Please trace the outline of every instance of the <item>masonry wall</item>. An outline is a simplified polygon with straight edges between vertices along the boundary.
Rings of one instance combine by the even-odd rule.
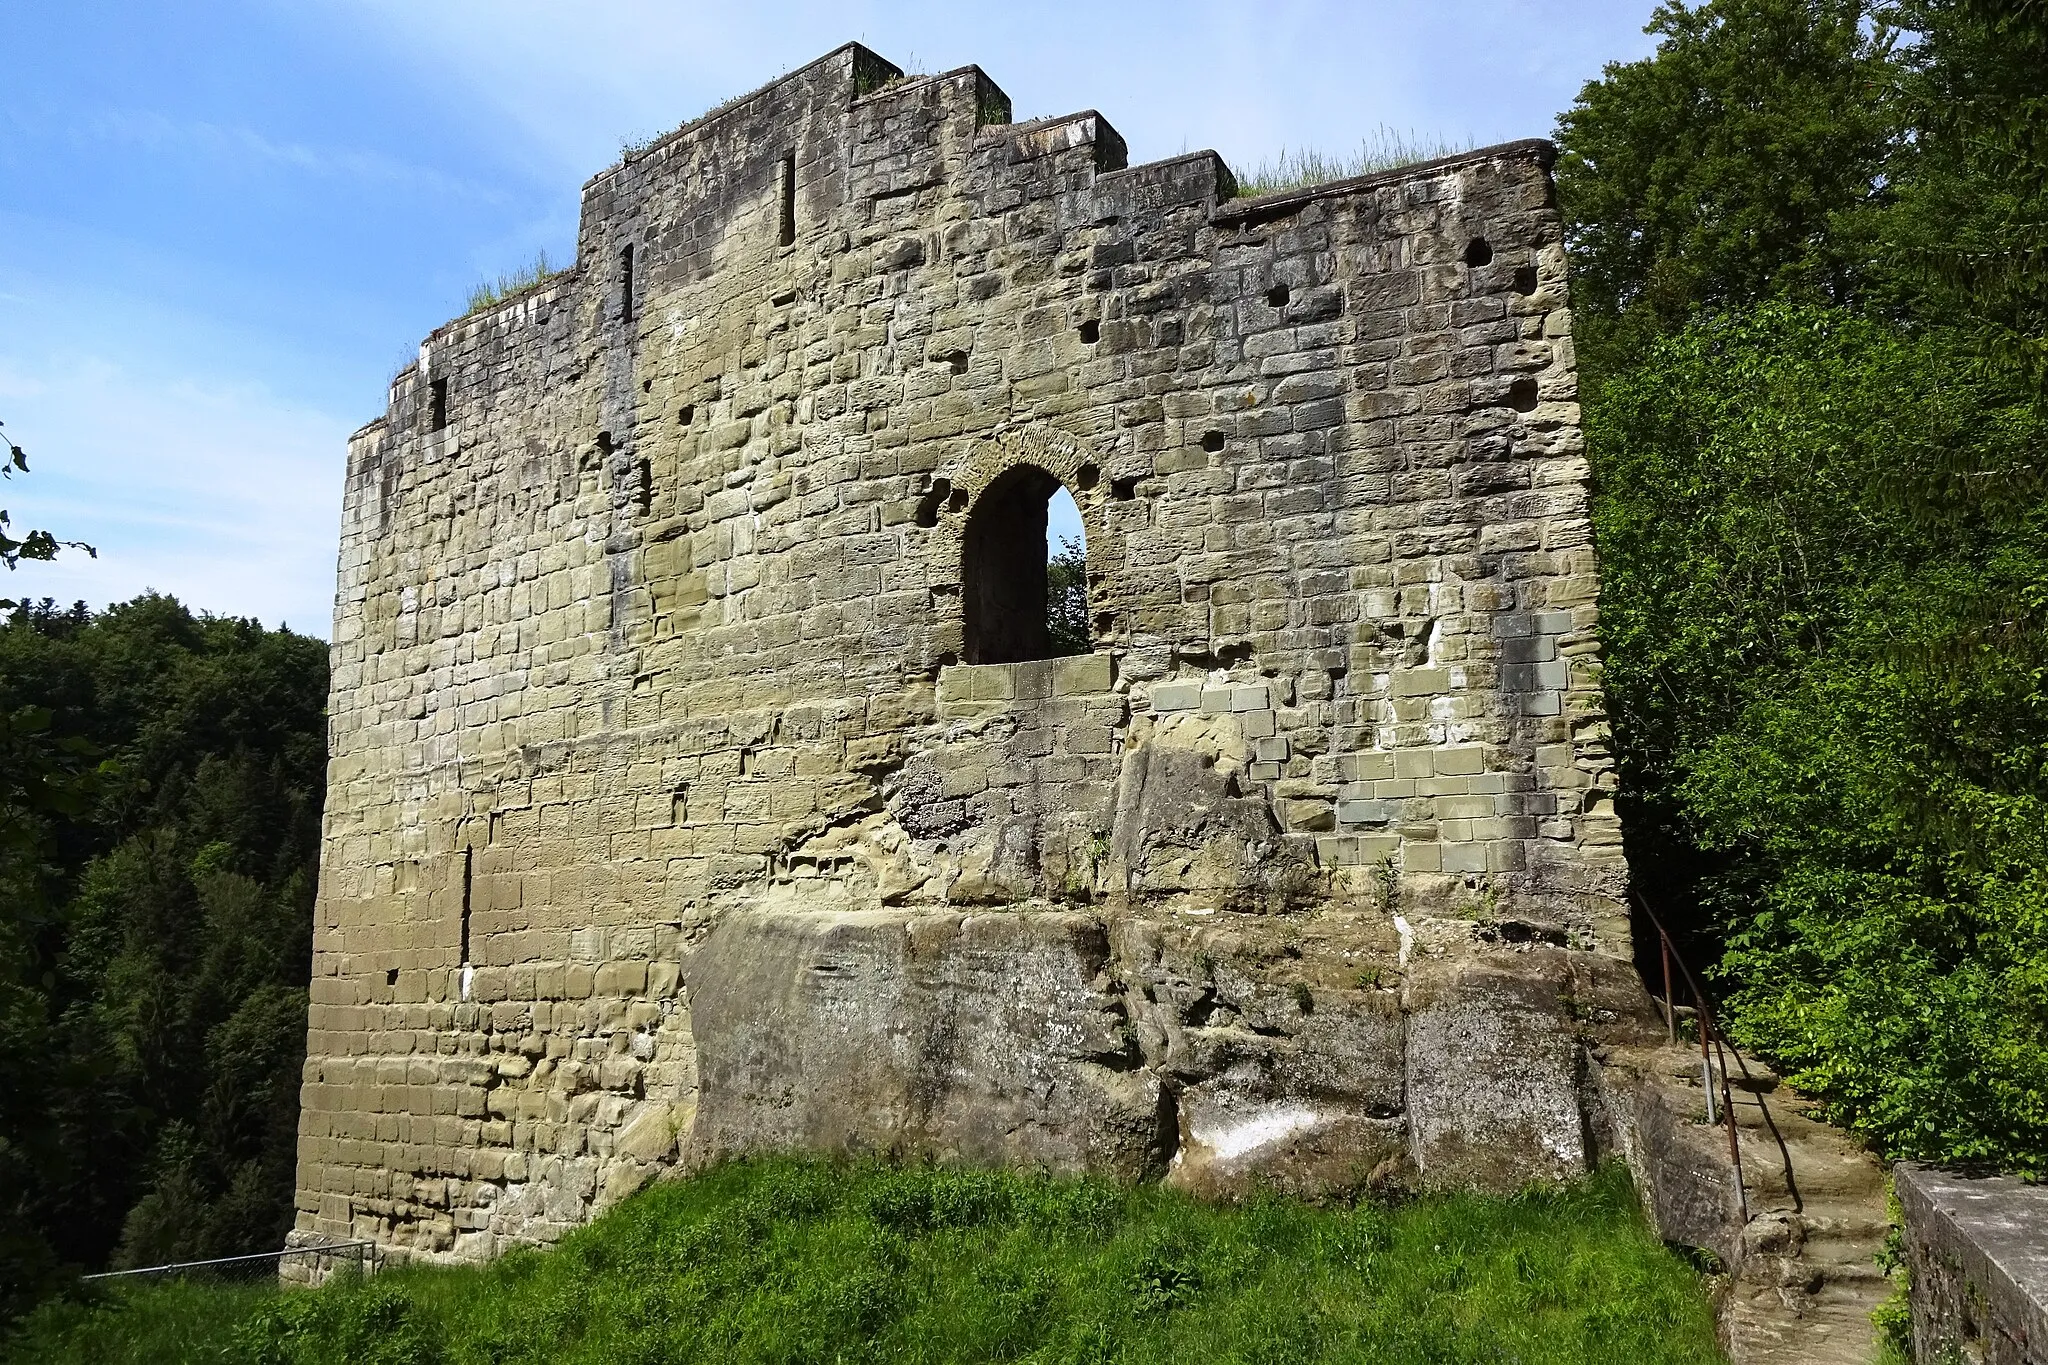
[[[1311,1189],[1374,1180],[1496,1184],[1581,1170],[1605,1140],[1580,1035],[1589,999],[1629,1008],[1624,880],[1597,676],[1596,592],[1560,235],[1543,143],[1519,143],[1308,192],[1243,200],[1212,153],[1134,167],[1099,114],[1010,124],[1008,98],[977,68],[917,79],[850,45],[632,155],[585,186],[577,266],[532,291],[437,330],[350,447],[335,628],[332,739],[295,1240],[365,1234],[412,1254],[471,1256],[557,1235],[660,1170],[770,1147],[887,1151],[1159,1177],[1223,1194],[1260,1180]],[[962,595],[966,527],[990,485],[1026,466],[1068,487],[1086,524],[1093,652],[1059,661],[975,664]]]

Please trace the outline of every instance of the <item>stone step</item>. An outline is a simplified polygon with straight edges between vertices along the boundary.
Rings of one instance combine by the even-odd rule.
[[[1732,1365],[1869,1365],[1877,1359],[1878,1341],[1870,1313],[1891,1293],[1888,1280],[1871,1282],[1831,1282],[1814,1291],[1799,1287],[1744,1284],[1732,1288],[1722,1314],[1724,1344]]]
[[[1719,1311],[1722,1343],[1733,1365],[1869,1365],[1877,1359],[1878,1341],[1871,1314],[1892,1293],[1892,1283],[1875,1262],[1890,1226],[1882,1167],[1853,1137],[1815,1118],[1815,1106],[1755,1060],[1748,1060],[1746,1076],[1731,1058],[1728,1097],[1734,1118],[1749,1220],[1742,1230]],[[1699,1052],[1679,1045],[1656,1048],[1649,1069],[1671,1114],[1692,1126],[1685,1149],[1710,1166],[1699,1173],[1706,1187],[1728,1188],[1731,1182],[1725,1126],[1710,1124]],[[1717,1070],[1714,1082],[1714,1110],[1718,1119],[1723,1095]]]

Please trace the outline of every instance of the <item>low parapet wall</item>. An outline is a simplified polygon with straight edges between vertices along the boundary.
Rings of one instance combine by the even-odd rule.
[[[1911,1163],[1898,1164],[1894,1181],[1901,1207],[1910,1277],[1915,1361],[1928,1365],[1960,1358],[1976,1365],[2039,1365],[2048,1361],[2048,1188],[2007,1177],[1971,1177]]]

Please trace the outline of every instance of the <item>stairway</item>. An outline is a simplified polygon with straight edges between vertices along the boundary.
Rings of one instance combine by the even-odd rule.
[[[1688,1205],[1688,1192],[1672,1189],[1674,1182],[1692,1181],[1688,1211],[1720,1223],[1697,1240],[1720,1253],[1730,1272],[1718,1303],[1721,1338],[1732,1365],[1868,1365],[1877,1359],[1878,1341],[1870,1313],[1891,1294],[1892,1284],[1875,1263],[1889,1227],[1883,1168],[1848,1135],[1812,1117],[1813,1105],[1751,1059],[1747,1077],[1736,1067],[1730,1088],[1738,1129],[1749,1221],[1737,1212],[1725,1127],[1708,1125],[1699,1053],[1680,1045],[1638,1051],[1627,1064],[1639,1077],[1637,1100],[1662,1110],[1664,1146],[1660,1203]]]

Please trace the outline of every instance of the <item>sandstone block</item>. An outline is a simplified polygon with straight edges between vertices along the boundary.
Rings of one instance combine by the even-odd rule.
[[[695,958],[691,1028],[699,1043],[702,1093],[687,1149],[694,1163],[790,1147],[839,1152],[885,1152],[1136,1177],[1164,1160],[1157,1080],[1129,1073],[1128,1042],[1110,996],[1092,984],[1109,947],[1101,922],[1082,916],[761,912],[724,918]]]
[[[1072,696],[1106,692],[1110,690],[1112,681],[1110,656],[1106,654],[1090,654],[1059,659],[1054,662],[1052,694],[1062,696]],[[1155,688],[1154,706],[1159,706]]]

